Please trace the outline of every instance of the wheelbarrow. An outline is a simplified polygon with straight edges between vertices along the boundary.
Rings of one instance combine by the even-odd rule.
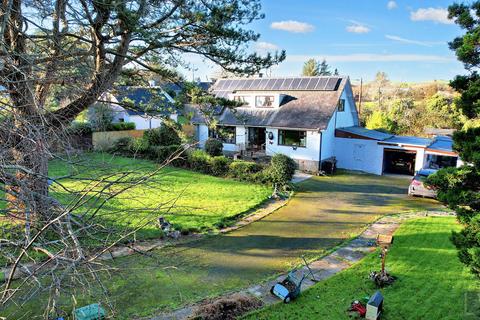
[[[304,257],[302,257],[309,271],[308,274],[295,269],[289,272],[287,276],[283,281],[278,283],[271,287],[270,292],[274,295],[281,299],[284,303],[288,303],[299,296],[301,292],[301,287],[303,282],[307,277],[309,273],[312,277],[312,281],[317,281],[315,278],[313,273],[306,261]]]

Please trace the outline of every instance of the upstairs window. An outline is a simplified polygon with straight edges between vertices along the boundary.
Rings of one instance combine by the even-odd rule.
[[[213,130],[209,130],[209,137],[217,139],[223,142],[224,143],[231,144],[235,144],[236,142],[236,128],[233,126],[217,126],[217,128]]]
[[[234,99],[233,100],[237,102],[241,103],[242,106],[248,106],[248,104],[247,97],[243,96],[234,96]]]
[[[278,140],[278,144],[280,145],[287,146],[306,147],[306,131],[286,130],[279,130]]]
[[[344,112],[345,110],[345,99],[340,99],[338,102],[337,108],[338,112]]]
[[[273,108],[274,98],[274,96],[256,96],[255,106],[261,108]]]

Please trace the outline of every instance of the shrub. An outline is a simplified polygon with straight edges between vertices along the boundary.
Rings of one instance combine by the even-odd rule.
[[[74,122],[68,127],[67,132],[68,134],[79,135],[84,135],[92,133],[92,128],[90,124],[91,123],[83,122]]]
[[[267,171],[269,176],[269,180],[278,188],[284,187],[290,184],[290,182],[294,174],[296,166],[294,160],[285,155],[281,154],[275,154],[272,158],[269,166]]]
[[[232,177],[242,180],[251,181],[252,179],[252,175],[262,170],[262,166],[254,162],[252,162],[237,160],[238,161],[233,161],[229,166],[229,175]]]
[[[120,122],[118,123],[112,123],[108,125],[107,130],[108,131],[118,131],[131,130],[135,130],[136,126],[135,123],[131,122]]]
[[[191,169],[197,171],[205,173],[210,173],[210,167],[209,163],[210,161],[210,157],[207,153],[202,150],[195,150],[191,152],[190,152],[188,156],[188,162]]]
[[[140,154],[145,155],[147,154],[149,150],[149,146],[145,139],[141,138],[137,138],[132,140],[128,148],[129,152],[133,154]]]
[[[119,152],[123,154],[129,154],[131,151],[130,147],[134,142],[134,138],[130,137],[121,137],[115,141],[113,145],[110,149],[110,151],[117,152]]]
[[[209,138],[205,143],[205,150],[209,155],[213,157],[222,155],[223,145],[223,144],[220,140],[212,138]]]
[[[181,145],[171,145],[169,146],[150,146],[150,150],[149,154],[151,155],[152,159],[156,161],[156,162],[163,163],[174,155],[179,153],[181,149]],[[183,162],[181,158],[172,160],[171,164],[174,165],[181,165]]]
[[[181,145],[181,139],[178,132],[178,128],[175,127],[175,125],[168,122],[164,122],[159,128],[151,129],[145,131],[143,136],[149,145],[154,146],[160,146]]]
[[[210,172],[215,176],[224,176],[228,174],[230,160],[224,156],[218,156],[216,157],[212,157],[210,160]]]

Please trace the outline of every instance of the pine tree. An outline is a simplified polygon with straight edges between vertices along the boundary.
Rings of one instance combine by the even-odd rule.
[[[325,59],[320,63],[320,68],[319,75],[324,76],[328,76],[332,75],[332,72],[330,71],[330,67],[327,63]]]
[[[316,76],[320,75],[320,65],[314,58],[307,60],[304,64],[302,72],[303,77],[304,76]]]
[[[480,127],[475,127],[458,131],[454,136],[454,148],[459,154],[462,160],[468,164],[458,168],[450,168],[441,170],[430,178],[428,182],[438,187],[438,198],[452,209],[456,211],[458,220],[464,226],[462,231],[453,233],[452,240],[458,250],[458,254],[461,261],[471,268],[472,272],[480,277],[480,138]],[[480,53],[476,45],[480,42],[480,1],[476,1],[471,4],[454,4],[449,7],[449,18],[454,20],[465,31],[465,35],[457,37],[449,44],[451,49],[455,51],[458,59],[463,63],[469,74],[456,76],[449,84],[461,94],[458,105],[465,115],[471,119],[478,119],[480,115],[480,75],[475,70],[480,67]]]

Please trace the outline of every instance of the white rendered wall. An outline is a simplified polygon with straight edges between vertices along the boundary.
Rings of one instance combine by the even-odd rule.
[[[335,137],[335,156],[337,160],[337,167],[344,169],[361,171],[374,174],[381,175],[383,167],[383,147],[377,144],[377,140],[352,139]]]
[[[162,119],[160,118],[153,118],[136,115],[132,116],[130,116],[128,121],[125,118],[125,122],[132,122],[135,123],[135,127],[138,131],[139,130],[151,129],[160,127],[162,123]]]
[[[278,153],[285,154],[293,159],[298,160],[319,161],[320,143],[321,137],[321,133],[314,131],[306,131],[306,147],[297,147],[296,150],[291,146],[286,146],[278,145],[278,128],[266,128],[266,155],[272,156]],[[268,137],[268,132],[272,132],[274,139],[269,141]]]
[[[340,128],[349,127],[358,125],[358,115],[352,93],[351,88],[348,82],[344,90],[341,95],[340,99],[345,99],[345,107],[343,112],[338,112],[337,107],[335,110],[332,117],[331,117],[326,130],[323,130],[321,159],[324,160],[336,155],[337,150],[335,136],[335,129]]]

